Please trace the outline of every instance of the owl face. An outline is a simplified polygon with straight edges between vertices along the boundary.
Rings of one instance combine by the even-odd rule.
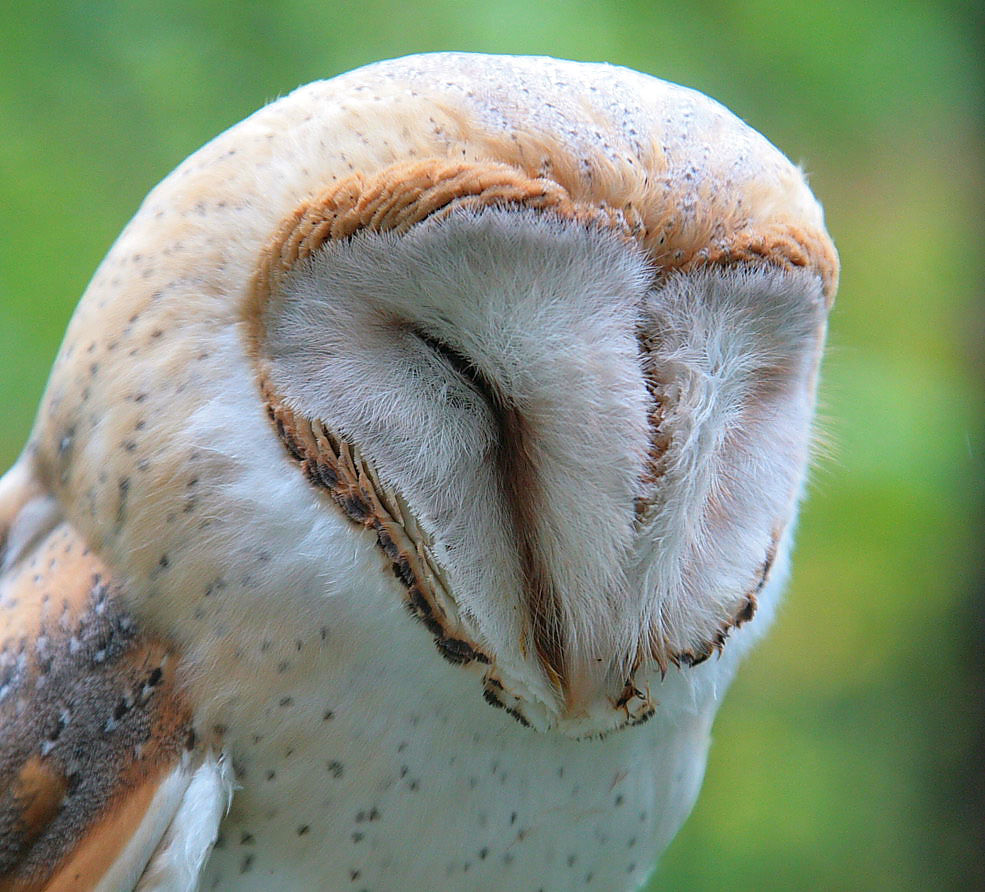
[[[634,240],[611,228],[529,209],[468,208],[416,224],[404,234],[366,230],[313,248],[279,276],[264,277],[255,325],[257,373],[276,431],[306,479],[357,525],[374,532],[413,613],[428,626],[445,658],[480,670],[485,697],[530,724],[590,734],[646,719],[654,709],[649,684],[659,671],[698,664],[723,647],[732,629],[751,619],[791,513],[807,455],[813,377],[823,329],[824,303],[819,284],[794,273],[714,271],[660,278]]]
[[[541,60],[495,61],[509,72],[471,72],[465,60],[456,83],[435,80],[429,57],[363,70],[358,81],[313,85],[246,121],[205,148],[155,190],[97,275],[70,331],[35,439],[39,465],[77,523],[147,597],[143,609],[198,654],[219,623],[230,646],[281,617],[317,622],[339,591],[365,583],[341,572],[347,550],[375,550],[382,588],[421,630],[421,648],[476,676],[475,693],[527,725],[585,737],[641,722],[659,708],[656,687],[665,672],[692,673],[734,639],[779,584],[770,571],[785,551],[807,460],[817,367],[837,266],[816,206],[798,173],[770,146],[706,98],[619,69],[588,74],[578,66],[551,62],[558,77],[607,82],[588,116],[571,89],[559,105]],[[357,622],[371,630],[379,603],[367,603]],[[219,607],[201,581],[214,580],[226,593]]]

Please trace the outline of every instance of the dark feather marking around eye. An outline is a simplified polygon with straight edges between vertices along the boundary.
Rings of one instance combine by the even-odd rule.
[[[413,334],[426,346],[448,364],[454,372],[471,385],[485,400],[494,411],[503,402],[502,398],[494,384],[479,370],[473,361],[450,345],[440,339],[418,329],[412,329]]]
[[[485,400],[492,414],[497,431],[495,461],[512,524],[526,596],[533,638],[539,658],[552,682],[557,681],[563,688],[565,673],[565,648],[560,601],[551,572],[538,546],[540,487],[532,446],[534,439],[529,418],[515,402],[478,368],[475,362],[442,340],[417,329],[412,329],[415,336],[440,357]]]

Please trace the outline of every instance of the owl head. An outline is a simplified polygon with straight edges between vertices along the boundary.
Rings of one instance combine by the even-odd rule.
[[[379,617],[398,609],[418,629],[419,659],[447,659],[449,673],[474,673],[474,693],[538,729],[590,735],[641,722],[658,708],[661,679],[669,672],[714,678],[715,653],[739,651],[776,597],[807,464],[817,371],[839,267],[818,206],[798,169],[756,133],[704,95],[625,69],[544,59],[437,54],[385,62],[296,90],[210,142],[153,190],[93,278],[61,351],[27,455],[81,529],[145,598],[140,609],[189,645],[205,634],[252,636],[260,623],[337,621],[355,652],[382,645],[372,634]]]

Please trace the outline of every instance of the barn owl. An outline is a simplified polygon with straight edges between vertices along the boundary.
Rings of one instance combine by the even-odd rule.
[[[804,483],[817,374],[839,263],[802,173],[763,138],[705,95],[622,68],[535,58],[434,54],[384,62],[295,90],[204,146],[152,191],[95,274],[72,320],[26,449],[0,485],[0,890],[516,890],[637,890],[691,809],[701,783],[713,715],[742,655],[769,621],[788,570],[792,525]]]

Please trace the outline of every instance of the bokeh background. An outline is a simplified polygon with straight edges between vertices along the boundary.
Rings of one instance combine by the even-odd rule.
[[[917,890],[985,887],[985,803],[980,766],[985,694],[980,503],[983,477],[982,112],[979,3],[910,0],[758,0],[517,2],[260,0],[253,2],[7,2],[0,38],[0,469],[16,458],[69,315],[97,263],[149,188],[203,141],[294,86],[384,57],[444,49],[543,54],[620,63],[700,89],[719,99],[806,168],[842,254],[843,274],[822,388],[824,447],[801,524],[793,584],[772,634],[745,666],[720,713],[704,791],[695,812],[657,870],[652,890]]]

